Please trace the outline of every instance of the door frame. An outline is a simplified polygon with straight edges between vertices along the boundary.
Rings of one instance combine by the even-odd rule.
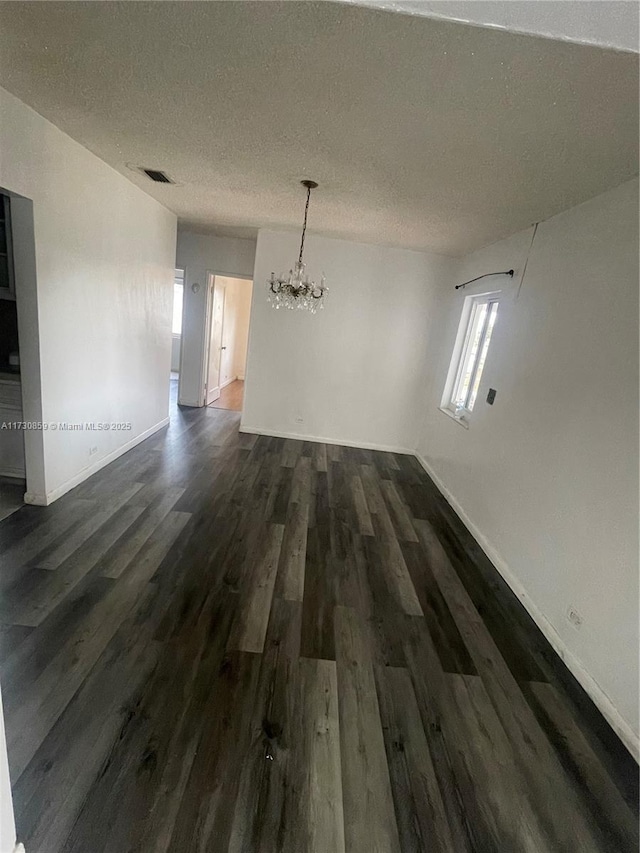
[[[205,274],[206,284],[205,309],[203,313],[203,330],[202,347],[200,369],[200,391],[199,395],[200,405],[206,407],[206,386],[208,374],[208,364],[210,333],[210,327],[212,303],[212,289],[209,285],[212,278],[214,281],[216,277],[222,277],[250,281],[255,283],[253,275],[243,274],[218,270],[207,269]]]
[[[36,258],[36,241],[33,200],[2,185],[1,191],[10,198],[13,253],[13,263],[21,370],[20,374],[21,421],[41,424],[44,420],[42,406],[42,381],[40,352],[41,334],[37,307],[38,285]],[[45,506],[52,502],[59,495],[52,497],[47,493],[45,475],[44,432],[41,428],[23,431],[25,472],[19,477],[26,480],[24,503]]]
[[[186,305],[187,299],[186,295],[187,287],[187,267],[181,268],[175,265],[174,270],[174,285],[175,283],[175,270],[179,269],[183,269],[183,293],[182,306],[181,323],[180,346],[179,356],[178,379],[178,398],[180,394],[180,381],[183,371],[184,345],[184,334],[186,311]],[[174,336],[172,331],[172,342]]]
[[[210,400],[209,395],[210,389],[209,384],[209,380],[211,349],[212,342],[211,338],[215,292],[216,287],[220,287],[223,292],[222,301],[222,316],[221,320],[219,349],[221,350],[222,342],[224,334],[224,317],[226,298],[226,286],[220,285],[216,282],[217,275],[208,274],[207,279],[207,296],[206,300],[207,308],[207,317],[205,347],[205,364],[204,405],[206,406],[218,399],[220,395],[220,391],[221,353],[218,365],[218,372],[217,383],[218,395]]]

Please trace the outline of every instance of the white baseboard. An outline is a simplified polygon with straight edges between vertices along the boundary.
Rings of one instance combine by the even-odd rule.
[[[37,493],[27,492],[24,497],[25,503],[34,505],[47,506],[125,453],[170,423],[167,417],[121,446],[84,469],[61,485],[43,495]]]
[[[414,451],[398,446],[392,446],[352,440],[318,436],[292,432],[276,431],[260,428],[248,426],[241,423],[240,428],[240,432],[289,439],[336,445],[404,454],[414,455]]]
[[[482,533],[468,516],[458,501],[423,457],[416,452],[416,457],[483,550],[487,556],[525,608],[554,650],[589,696],[636,761],[640,759],[640,740],[632,728],[618,711],[610,698],[584,667],[582,663],[566,645],[553,626],[532,599],[520,580],[492,544]]]
[[[233,377],[227,380],[220,385],[220,389],[222,389],[229,385],[233,382],[237,380],[238,376],[233,376]]]
[[[242,373],[238,373],[237,378],[240,381],[244,381],[245,379],[245,374],[243,371]]]

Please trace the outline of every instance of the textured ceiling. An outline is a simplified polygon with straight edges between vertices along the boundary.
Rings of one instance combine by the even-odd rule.
[[[298,180],[309,176],[321,184],[312,199],[309,230],[359,240],[459,254],[498,239],[567,208],[635,175],[638,161],[638,58],[633,54],[339,4],[306,2],[1,2],[0,7],[0,83],[178,214],[180,222],[198,230],[249,236],[259,227],[288,227],[300,224],[304,199]],[[180,186],[157,185],[128,168],[127,163],[166,170]]]

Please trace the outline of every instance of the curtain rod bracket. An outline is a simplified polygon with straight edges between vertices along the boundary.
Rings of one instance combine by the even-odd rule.
[[[458,285],[454,286],[456,290],[463,288],[472,283],[487,277],[502,275],[506,275],[513,278],[514,274],[514,270],[512,269],[510,270],[485,274]]]

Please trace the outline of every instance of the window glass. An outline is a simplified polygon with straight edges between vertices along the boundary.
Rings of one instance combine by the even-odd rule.
[[[464,332],[461,349],[456,348],[452,361],[450,376],[455,364],[455,376],[451,383],[449,395],[444,397],[443,405],[455,412],[456,416],[462,418],[473,410],[478,394],[490,344],[498,313],[498,293],[476,297],[468,297],[461,321],[460,333]]]
[[[172,333],[175,335],[180,335],[182,330],[183,293],[184,292],[184,288],[183,284],[176,281],[174,284],[173,311],[172,328]]]

